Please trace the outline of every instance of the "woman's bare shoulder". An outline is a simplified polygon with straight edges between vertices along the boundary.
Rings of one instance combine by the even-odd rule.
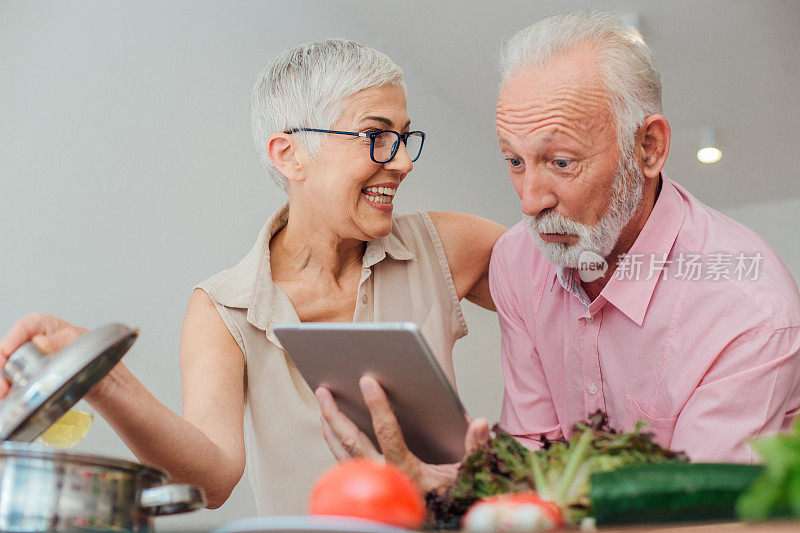
[[[457,255],[466,254],[474,257],[476,253],[483,254],[487,252],[491,253],[491,248],[500,236],[507,231],[507,228],[493,221],[474,215],[457,212],[442,212],[430,211],[428,213],[446,250],[451,248],[459,251]]]
[[[239,346],[217,307],[206,291],[200,288],[195,288],[189,299],[181,332],[180,346],[181,358],[198,356],[198,354],[208,354],[213,357],[228,356],[241,360],[243,355]]]
[[[495,309],[488,290],[488,272],[489,262],[494,244],[507,229],[498,223],[473,215],[455,212],[429,212],[430,217],[438,233],[447,258],[459,298],[467,297],[471,301],[488,309]]]

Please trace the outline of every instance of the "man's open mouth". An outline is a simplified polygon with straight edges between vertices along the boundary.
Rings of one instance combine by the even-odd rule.
[[[547,242],[564,242],[572,235],[565,233],[544,233],[540,232],[539,235],[541,239]]]

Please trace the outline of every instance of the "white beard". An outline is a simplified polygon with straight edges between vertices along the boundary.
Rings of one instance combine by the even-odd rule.
[[[614,178],[611,200],[607,213],[593,226],[584,225],[566,218],[552,211],[537,217],[524,215],[525,224],[534,241],[547,260],[559,267],[578,268],[580,254],[587,251],[593,252],[607,259],[617,242],[622,231],[631,219],[639,207],[642,199],[644,186],[644,177],[631,152],[626,151],[621,155],[619,165]],[[576,235],[579,241],[574,244],[546,242],[540,237],[538,233],[555,233]]]

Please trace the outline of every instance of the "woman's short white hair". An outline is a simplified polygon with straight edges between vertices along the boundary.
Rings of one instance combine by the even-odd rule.
[[[662,88],[661,75],[655,66],[653,52],[645,43],[640,33],[620,18],[610,14],[594,11],[583,11],[553,16],[542,20],[518,32],[506,42],[501,53],[500,64],[503,83],[515,74],[540,67],[579,48],[587,45],[598,53],[601,79],[608,96],[610,109],[616,121],[618,143],[623,152],[632,150],[635,134],[647,116],[662,112]]]
[[[253,138],[261,160],[270,175],[284,190],[288,190],[288,181],[276,168],[267,154],[267,141],[274,133],[302,127],[330,129],[341,115],[344,99],[364,89],[391,84],[405,88],[402,71],[389,57],[382,53],[353,41],[342,39],[332,39],[308,43],[293,49],[283,51],[273,58],[259,76],[252,93],[251,117]],[[297,136],[312,157],[317,154],[324,139],[323,133],[297,132]]]

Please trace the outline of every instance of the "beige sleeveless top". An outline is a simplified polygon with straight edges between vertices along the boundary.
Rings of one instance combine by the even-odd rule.
[[[245,357],[245,441],[248,476],[254,492],[259,515],[305,513],[309,492],[315,480],[327,468],[336,463],[323,438],[316,398],[273,334],[272,328],[275,323],[298,323],[299,319],[288,297],[271,279],[269,241],[287,222],[288,205],[283,205],[264,225],[252,250],[234,267],[219,273],[198,285],[208,294]],[[392,231],[388,236],[368,242],[365,248],[354,321],[411,321],[418,325],[444,372],[455,387],[452,351],[455,341],[468,333],[442,245],[430,217],[424,212],[394,214]]]

